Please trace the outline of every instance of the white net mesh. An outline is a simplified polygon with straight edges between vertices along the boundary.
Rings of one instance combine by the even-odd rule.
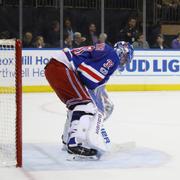
[[[15,62],[16,58],[15,54],[15,40],[0,40],[0,166],[10,166],[15,165],[17,164],[16,159],[16,86],[15,67],[16,69]]]

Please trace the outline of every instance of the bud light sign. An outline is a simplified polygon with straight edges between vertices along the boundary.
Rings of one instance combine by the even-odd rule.
[[[128,76],[144,76],[180,76],[180,52],[176,51],[173,51],[174,53],[171,51],[163,51],[163,53],[160,51],[143,51],[146,52],[146,55],[142,54],[142,51],[137,51],[135,56],[131,63],[120,69],[119,70],[121,74],[121,75]],[[154,54],[156,53],[157,55]]]

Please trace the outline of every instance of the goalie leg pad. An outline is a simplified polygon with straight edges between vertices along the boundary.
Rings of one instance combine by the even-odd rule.
[[[107,141],[107,136],[105,139],[104,136],[105,133],[102,133],[103,123],[103,115],[95,109],[93,107],[92,109],[93,105],[94,104],[90,103],[89,106],[85,105],[79,105],[74,108],[72,115],[69,133],[68,148],[71,153],[77,154],[77,153],[82,155],[82,151],[83,151],[83,155],[87,156],[87,154],[94,155],[95,151],[94,152],[95,149],[99,151],[106,151],[108,150],[108,146],[110,143],[109,138]]]
[[[66,145],[68,141],[69,135],[69,129],[72,117],[72,111],[68,110],[67,114],[67,118],[65,124],[64,123],[64,128],[62,138],[63,145],[64,143]]]
[[[72,136],[75,137],[76,137],[77,142],[79,139],[79,142],[84,141],[82,142],[86,141],[86,135],[89,128],[91,118],[93,117],[93,114],[89,113],[85,113],[84,111],[74,111],[72,116],[70,128],[69,133],[71,138]]]
[[[65,123],[62,137],[63,144],[67,144],[69,136],[71,122],[75,120],[79,120],[81,116],[85,115],[89,115],[87,114],[94,116],[92,115],[96,113],[96,109],[93,103],[89,103],[85,105],[79,105],[75,106],[74,110],[73,111],[69,110],[68,110],[67,114],[67,118]]]
[[[93,149],[88,146],[87,139],[87,134],[89,127],[90,122],[93,115],[92,113],[87,113],[83,111],[74,111],[72,115],[70,131],[69,132],[70,138],[69,136],[68,148],[68,152],[71,154],[76,154],[86,156],[93,156],[97,154],[97,150]]]
[[[102,152],[110,151],[109,150],[111,145],[110,140],[104,127],[103,126],[103,119],[104,121],[103,115],[99,112],[97,112],[97,113],[92,120],[90,124],[90,125],[87,137],[89,145],[93,148],[94,148]]]

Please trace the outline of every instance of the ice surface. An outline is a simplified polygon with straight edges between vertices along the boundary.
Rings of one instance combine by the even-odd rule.
[[[24,162],[24,168],[20,169],[12,168],[0,168],[0,180],[68,180],[72,179],[85,180],[99,179],[108,180],[137,180],[160,180],[179,180],[180,178],[180,128],[180,117],[179,113],[180,101],[180,92],[118,92],[109,94],[115,104],[115,108],[112,116],[106,123],[106,127],[113,142],[118,143],[132,141],[136,142],[137,148],[120,153],[108,160],[104,160],[97,162],[70,162],[66,161],[66,153],[61,151],[61,145],[60,143],[62,131],[66,116],[66,111],[65,107],[57,98],[54,93],[44,93],[24,94],[23,107],[23,134],[24,148],[23,152]]]
[[[65,170],[77,170],[82,169],[80,170],[92,169],[90,170],[96,169],[129,168],[155,167],[163,165],[169,161],[170,157],[166,153],[152,149],[146,148],[135,148],[123,151],[119,151],[119,153],[114,153],[106,157],[101,160],[95,161],[67,161],[69,155],[64,151],[63,152],[58,144],[45,144],[39,143],[41,144],[25,144],[24,149],[24,168],[29,171],[39,171]]]

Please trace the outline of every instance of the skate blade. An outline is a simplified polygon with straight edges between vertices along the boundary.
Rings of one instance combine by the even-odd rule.
[[[95,161],[99,160],[99,157],[97,156],[86,156],[71,154],[73,155],[69,154],[68,153],[68,157],[65,159],[68,161]]]
[[[100,152],[100,151],[96,154],[98,155],[92,156],[85,156],[73,154],[68,154],[67,158],[65,159],[68,161],[93,161],[104,160],[108,160],[114,157],[119,153],[121,153],[125,152],[130,151],[136,148],[136,143],[132,141],[133,142],[127,142],[119,144],[114,144],[113,142],[111,149],[109,151],[105,152]]]

